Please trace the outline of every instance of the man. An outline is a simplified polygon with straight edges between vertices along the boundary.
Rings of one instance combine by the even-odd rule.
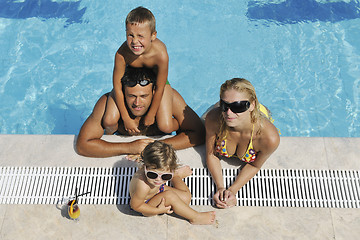
[[[91,157],[107,157],[126,154],[131,155],[136,155],[141,153],[145,146],[155,140],[149,139],[141,139],[130,142],[115,143],[106,141],[100,138],[104,135],[105,127],[103,123],[103,117],[105,112],[107,99],[110,95],[105,93],[97,102],[91,114],[87,119],[81,128],[76,143],[76,149],[79,155]],[[139,133],[133,132],[130,133],[125,130],[123,122],[120,115],[118,126],[118,133],[121,135],[144,135],[149,136],[164,135],[158,128],[156,122],[152,125],[145,127],[143,123],[143,119],[149,109],[153,99],[156,75],[150,69],[144,68],[130,68],[124,75],[122,79],[123,90],[126,106],[130,116],[134,119],[140,131]],[[161,141],[173,146],[177,150],[203,144],[205,139],[205,131],[203,123],[197,115],[185,102],[179,93],[174,89],[172,89],[173,93],[171,104],[172,104],[172,115],[179,125],[176,135]]]

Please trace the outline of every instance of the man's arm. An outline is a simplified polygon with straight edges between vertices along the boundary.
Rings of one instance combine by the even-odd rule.
[[[205,128],[201,120],[197,114],[187,105],[181,95],[173,88],[173,114],[174,118],[178,121],[180,127],[176,135],[172,137],[162,140],[164,142],[173,146],[177,150],[183,149],[199,145],[205,143]]]
[[[76,146],[77,153],[84,156],[91,157],[107,157],[120,155],[125,154],[139,154],[147,144],[154,140],[149,139],[145,139],[137,140],[132,142],[120,143],[114,143],[105,141],[100,138],[104,135],[104,130],[102,126],[102,120],[105,110],[107,96],[103,95],[98,101],[95,106],[92,113],[87,119],[81,128],[77,139]]]

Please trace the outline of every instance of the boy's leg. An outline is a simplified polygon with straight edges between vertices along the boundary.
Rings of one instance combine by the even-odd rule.
[[[112,89],[107,99],[106,107],[104,115],[102,121],[103,126],[105,130],[105,134],[112,134],[118,130],[118,122],[120,118],[120,114],[114,99],[114,94]]]
[[[166,84],[164,88],[164,90],[161,102],[158,111],[156,115],[156,119],[158,126],[159,130],[160,130],[165,133],[170,133],[179,129],[179,125],[178,121],[174,118],[172,116],[172,106],[173,102],[172,95],[172,89],[170,85]]]

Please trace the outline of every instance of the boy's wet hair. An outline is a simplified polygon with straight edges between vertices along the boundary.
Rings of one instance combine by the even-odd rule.
[[[125,70],[125,72],[121,80],[122,84],[123,87],[131,85],[135,82],[137,83],[143,80],[147,80],[151,83],[153,84],[153,89],[155,86],[156,78],[156,74],[154,73],[152,69],[144,67],[142,68],[136,68],[129,66],[127,66]]]
[[[125,24],[135,24],[148,22],[151,32],[152,33],[156,32],[156,23],[155,18],[151,11],[141,6],[138,7],[130,11],[126,18]]]
[[[154,141],[146,146],[142,152],[141,155],[142,160],[147,169],[169,169],[170,171],[174,171],[178,167],[177,158],[175,151],[171,145],[158,141]]]

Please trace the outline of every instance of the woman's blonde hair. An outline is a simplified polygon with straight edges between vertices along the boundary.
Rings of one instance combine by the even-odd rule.
[[[154,141],[146,146],[143,151],[142,150],[141,156],[144,166],[145,166],[150,169],[168,169],[171,171],[173,171],[178,167],[177,158],[175,151],[171,145],[158,141]]]
[[[233,78],[233,79],[225,81],[221,86],[220,91],[220,98],[222,98],[227,90],[233,89],[239,92],[242,92],[246,94],[251,104],[254,103],[255,105],[254,110],[250,112],[251,121],[252,123],[256,123],[262,115],[261,115],[259,102],[257,98],[254,86],[247,80],[243,78]],[[222,139],[227,136],[227,126],[224,119],[223,114],[221,114],[220,119],[221,123],[219,132],[218,136],[221,140]]]
[[[152,33],[156,32],[156,23],[155,18],[151,11],[145,8],[140,6],[130,11],[126,18],[125,25],[130,24],[135,24],[148,22],[151,32]]]

